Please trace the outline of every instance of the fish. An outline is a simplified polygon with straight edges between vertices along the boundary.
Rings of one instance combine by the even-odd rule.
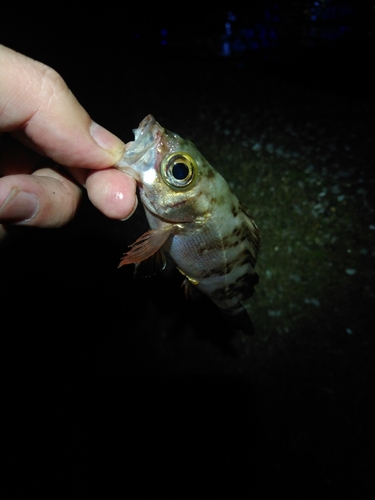
[[[141,122],[138,128],[133,130],[134,140],[126,144],[124,155],[115,167],[136,180],[139,194],[150,228],[135,241],[123,255],[119,267],[130,264],[136,264],[136,271],[143,267],[146,275],[162,270],[166,264],[165,252],[170,255],[184,278],[183,285],[187,297],[194,296],[193,290],[198,290],[208,297],[236,327],[248,333],[253,333],[254,328],[249,313],[249,300],[259,279],[255,267],[260,246],[260,235],[259,230],[249,211],[238,199],[222,175],[211,166],[198,150],[193,143],[163,128],[150,113]]]

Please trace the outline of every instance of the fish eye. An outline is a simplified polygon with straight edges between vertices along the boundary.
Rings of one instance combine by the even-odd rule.
[[[164,159],[161,166],[161,175],[166,184],[172,188],[184,188],[190,185],[196,176],[197,170],[197,165],[191,156],[185,153],[173,153]]]
[[[173,177],[177,180],[185,180],[189,175],[189,167],[183,162],[177,162],[179,163],[174,163],[172,167],[172,173]]]

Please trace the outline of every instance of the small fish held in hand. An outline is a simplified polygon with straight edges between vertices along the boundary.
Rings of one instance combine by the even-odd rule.
[[[151,269],[166,267],[164,252],[168,252],[185,278],[184,285],[187,296],[191,287],[197,288],[207,296],[244,331],[251,332],[252,324],[247,311],[248,302],[258,281],[258,276],[254,270],[260,245],[259,231],[249,212],[238,200],[223,177],[210,165],[191,142],[164,128],[149,114],[134,131],[135,140],[127,144],[123,158],[116,164],[117,168],[134,178],[138,183],[140,197],[151,229],[138,238],[124,255],[119,266],[135,263],[137,267],[152,263]]]

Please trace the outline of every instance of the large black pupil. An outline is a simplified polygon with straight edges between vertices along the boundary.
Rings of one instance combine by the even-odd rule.
[[[189,173],[189,169],[187,165],[185,163],[179,162],[181,163],[175,163],[172,168],[173,177],[178,180],[182,180],[186,179]]]

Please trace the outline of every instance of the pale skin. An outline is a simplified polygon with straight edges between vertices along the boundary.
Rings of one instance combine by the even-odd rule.
[[[82,193],[82,187],[86,188],[90,200],[103,214],[114,219],[127,219],[136,209],[135,180],[112,167],[122,156],[125,145],[120,139],[94,122],[74,96],[58,73],[48,67],[0,44],[0,240],[11,224],[45,227],[58,227],[65,224],[75,216]]]

